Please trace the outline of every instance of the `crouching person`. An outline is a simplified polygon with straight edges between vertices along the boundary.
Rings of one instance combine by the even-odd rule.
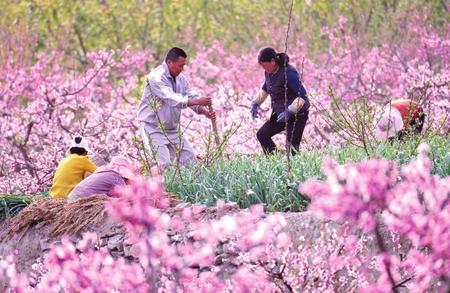
[[[104,166],[99,167],[94,173],[79,183],[72,191],[69,195],[69,200],[75,200],[79,198],[102,194],[113,197],[116,196],[115,189],[118,186],[124,186],[138,174],[137,168],[130,159],[123,156],[114,156],[110,163]]]
[[[90,152],[87,139],[80,136],[78,136],[73,138],[67,152],[69,155],[60,161],[56,170],[53,180],[52,186],[50,190],[50,196],[54,198],[66,198],[76,185],[80,182],[89,174],[94,172],[97,168],[93,161],[88,157],[88,153]]]
[[[420,134],[422,133],[425,120],[425,116],[423,108],[415,101],[408,99],[399,99],[391,102],[384,107],[379,113],[379,117],[375,122],[375,136],[379,141],[388,140],[392,140],[396,138],[402,140],[407,134]]]

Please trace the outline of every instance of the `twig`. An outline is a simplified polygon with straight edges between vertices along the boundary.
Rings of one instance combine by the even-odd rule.
[[[380,223],[377,221],[375,229],[376,239],[377,239],[377,243],[381,251],[381,252],[386,253],[387,251],[385,244],[381,235],[380,227]],[[397,286],[396,288],[396,283],[392,274],[390,265],[385,261],[383,261],[383,263],[385,266],[386,271],[389,280],[392,285],[392,288],[393,292],[398,293]]]
[[[220,145],[220,141],[219,137],[218,130],[216,122],[216,118],[212,119],[211,118],[211,122],[214,135],[216,146],[218,146]],[[211,114],[213,111],[213,110],[212,106],[208,106],[208,108]]]

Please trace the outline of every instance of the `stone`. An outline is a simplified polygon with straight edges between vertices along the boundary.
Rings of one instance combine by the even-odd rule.
[[[123,253],[125,257],[137,259],[139,258],[140,251],[139,244],[137,243],[130,245],[125,245],[123,249]]]
[[[39,242],[40,248],[42,251],[43,252],[47,252],[49,250],[52,243],[47,239],[41,239]]]
[[[111,251],[114,250],[123,251],[123,235],[122,235],[119,234],[112,237],[108,238],[107,248]]]

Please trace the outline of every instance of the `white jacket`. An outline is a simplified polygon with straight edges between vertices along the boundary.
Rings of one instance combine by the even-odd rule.
[[[163,131],[167,133],[172,133],[177,131],[179,127],[180,117],[182,109],[187,107],[188,99],[199,97],[191,88],[186,78],[183,74],[178,75],[175,79],[171,76],[167,65],[165,62],[151,71],[147,77],[146,82],[138,112],[138,121],[145,125],[148,134],[154,133],[162,133]],[[193,106],[192,109],[198,113],[198,106]]]

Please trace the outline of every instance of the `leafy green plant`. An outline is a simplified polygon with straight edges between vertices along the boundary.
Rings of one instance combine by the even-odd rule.
[[[11,217],[17,214],[24,208],[29,205],[33,201],[33,197],[24,195],[19,195],[1,194],[0,197],[0,221],[2,221],[8,217]]]
[[[218,199],[236,202],[240,207],[244,208],[257,203],[264,203],[267,211],[300,211],[306,209],[309,199],[298,192],[297,188],[299,183],[311,178],[323,179],[321,168],[324,157],[332,157],[340,163],[351,161],[361,161],[369,158],[364,149],[350,144],[342,148],[319,151],[304,151],[291,158],[292,167],[290,176],[286,171],[287,163],[285,156],[278,154],[268,157],[262,156],[240,156],[229,159],[218,159],[210,165],[195,166],[180,169],[182,175],[176,178],[180,180],[167,180],[173,176],[175,170],[169,170],[165,175],[165,183],[167,191],[177,194],[182,200],[209,205],[214,205]],[[382,143],[375,146],[372,152],[374,157],[381,157],[399,162],[399,164],[406,164],[417,155],[417,146],[422,142],[426,142],[430,147],[430,156],[434,159],[433,173],[443,176],[448,176],[450,169],[450,156],[448,152],[450,141],[444,137],[434,135],[422,138],[412,138],[404,142]]]

